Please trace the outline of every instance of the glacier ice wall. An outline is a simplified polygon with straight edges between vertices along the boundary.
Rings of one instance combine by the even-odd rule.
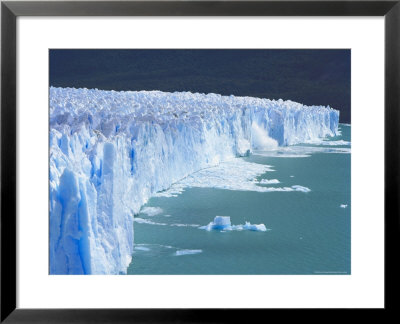
[[[247,97],[223,96],[215,94],[195,94],[187,92],[171,93],[156,91],[122,92],[50,87],[50,168],[49,172],[50,226],[50,274],[124,274],[130,262],[133,249],[133,217],[154,193],[168,188],[173,183],[200,169],[216,165],[220,162],[251,153],[253,148],[268,149],[277,145],[285,146],[335,135],[338,128],[339,112],[328,107],[316,106],[309,107],[290,101],[277,101]]]

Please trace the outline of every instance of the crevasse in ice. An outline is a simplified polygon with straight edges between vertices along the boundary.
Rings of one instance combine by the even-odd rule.
[[[288,101],[183,92],[168,93],[156,91],[122,92],[50,87],[50,168],[49,172],[50,190],[50,274],[114,274],[125,273],[130,262],[133,249],[133,217],[154,193],[166,189],[179,180],[194,172],[232,158],[249,154],[254,149],[267,150],[276,146],[285,146],[335,135],[338,128],[339,112],[328,107],[316,106],[305,106],[299,103]]]

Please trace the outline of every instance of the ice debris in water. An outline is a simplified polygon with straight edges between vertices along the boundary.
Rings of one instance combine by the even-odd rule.
[[[134,222],[142,224],[157,225],[164,226],[168,225],[165,223],[160,223],[152,221],[148,219],[138,218],[140,217],[135,217],[134,220]]]
[[[148,216],[154,216],[162,213],[164,211],[159,207],[143,207],[140,212],[146,214]]]
[[[351,154],[351,147],[336,147],[328,146],[330,147],[318,146],[306,146],[302,145],[300,146],[296,146],[280,147],[276,150],[264,151],[254,151],[253,154],[259,156],[279,158],[304,158],[309,157],[313,154],[318,153],[344,154]]]
[[[267,231],[267,229],[264,224],[252,224],[246,221],[244,225],[233,225],[232,226],[231,221],[229,216],[215,216],[214,221],[209,223],[208,225],[199,227],[200,229],[204,229],[208,231],[214,230],[229,231],[234,230],[238,230],[263,231],[261,232]]]
[[[230,217],[228,216],[216,216],[214,219],[214,221],[209,223],[210,224],[206,226],[209,227],[211,228],[209,229],[224,230],[231,229],[231,224]],[[201,227],[202,230],[205,227]]]
[[[179,223],[175,224],[170,224],[170,226],[183,227],[198,227],[201,225],[195,224],[182,224]]]
[[[133,247],[133,218],[147,201],[158,192],[168,189],[171,185],[197,171],[214,166],[236,157],[250,154],[255,147],[265,150],[338,135],[339,111],[324,106],[307,106],[290,101],[181,92],[169,93],[157,91],[128,91],[124,92],[50,87],[49,92],[50,129],[49,134],[49,204],[50,214],[49,227],[49,274],[114,274],[125,273],[132,259]],[[173,196],[180,193],[176,193],[167,193]]]
[[[266,179],[262,179],[258,182],[261,184],[277,184],[281,182],[277,179],[272,179],[270,180]]]
[[[267,230],[264,224],[252,224],[249,222],[245,222],[245,224],[244,225],[240,225],[236,226],[238,230],[241,226],[244,230],[257,231],[265,231]]]
[[[347,208],[348,205],[346,204],[341,204],[340,207],[343,208]]]
[[[309,192],[312,191],[308,188],[303,186],[297,185],[292,186],[293,189],[297,191],[305,192]]]
[[[182,249],[184,250],[179,250],[175,252],[175,256],[189,255],[201,253],[203,251],[200,249],[196,249],[192,250],[188,249]]]
[[[351,142],[342,140],[332,141],[320,139],[321,140],[311,140],[306,142],[309,144],[317,145],[330,146],[347,146],[351,145]]]
[[[244,161],[243,159],[233,159],[229,161],[222,162],[217,166],[203,169],[188,176],[181,180],[177,183],[172,185],[169,189],[155,195],[159,197],[170,197],[173,191],[177,196],[179,191],[186,187],[211,188],[239,191],[272,192],[294,192],[296,191],[309,192],[311,189],[297,185],[290,187],[265,186],[266,183],[257,181],[255,178],[267,172],[273,172],[274,170],[268,165],[261,164]],[[272,179],[272,184],[276,184],[280,182],[276,179]]]

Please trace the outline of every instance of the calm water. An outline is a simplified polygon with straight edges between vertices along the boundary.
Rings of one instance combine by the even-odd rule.
[[[342,135],[316,145],[301,145],[282,149],[275,152],[257,152],[253,155],[242,159],[248,162],[270,165],[274,171],[267,172],[256,177],[257,181],[263,179],[278,179],[280,183],[259,186],[280,188],[298,185],[309,188],[310,192],[295,191],[287,192],[265,192],[219,189],[211,187],[186,187],[183,192],[175,197],[157,197],[150,199],[146,207],[159,207],[135,216],[141,223],[135,221],[135,249],[132,262],[128,269],[128,274],[328,274],[350,274],[351,269],[350,262],[351,199],[350,194],[350,126],[340,124]],[[230,216],[232,224],[244,224],[246,220],[254,224],[264,224],[268,230],[264,232],[246,231],[208,231],[198,228],[211,222],[216,215]]]

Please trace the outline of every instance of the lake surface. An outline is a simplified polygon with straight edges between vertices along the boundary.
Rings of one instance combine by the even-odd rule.
[[[135,217],[134,232],[135,247],[132,261],[128,269],[129,274],[350,274],[351,270],[351,148],[351,125],[340,124],[341,135],[316,143],[298,145],[265,152],[257,151],[248,157],[238,158],[214,168],[203,170],[191,176],[150,200]],[[213,221],[215,216],[229,216],[233,226],[248,223],[265,225],[267,231],[252,231],[235,227],[231,230],[208,230],[200,228]]]

